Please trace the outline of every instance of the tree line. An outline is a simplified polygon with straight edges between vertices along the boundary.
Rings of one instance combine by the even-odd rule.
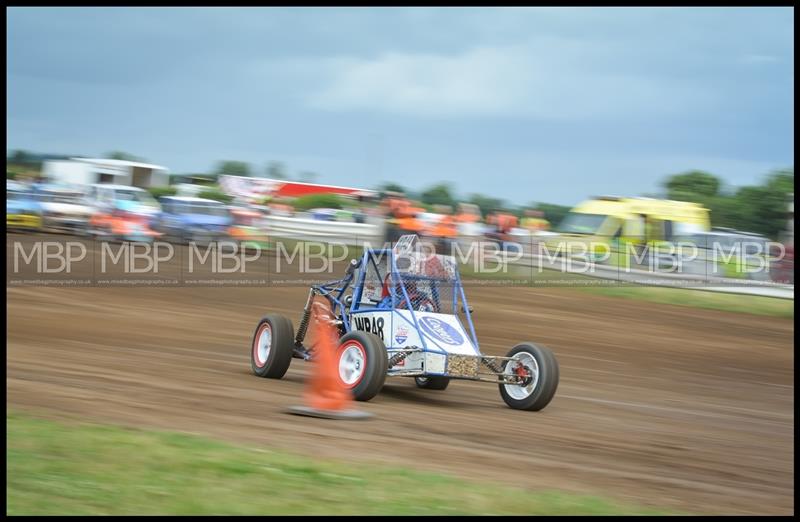
[[[776,240],[787,229],[788,203],[793,199],[794,187],[794,175],[793,168],[776,170],[768,174],[760,184],[735,188],[726,188],[721,178],[707,172],[694,170],[669,176],[661,183],[665,193],[655,196],[673,200],[699,203],[710,210],[710,219],[713,227],[726,227],[746,232],[757,233]],[[527,205],[512,205],[501,199],[479,194],[472,194],[464,198],[458,198],[449,184],[437,184],[418,192],[408,190],[396,183],[386,183],[379,188],[384,191],[401,192],[429,207],[436,205],[447,205],[454,208],[461,201],[477,205],[484,217],[490,212],[504,211],[521,217],[526,209],[541,210],[554,227],[559,224],[572,207],[541,202],[532,202]]]
[[[698,203],[709,209],[712,225],[716,227],[728,227],[743,231],[761,234],[772,239],[779,239],[782,232],[786,230],[789,217],[788,204],[793,201],[794,185],[794,172],[792,168],[776,170],[766,175],[760,184],[731,188],[725,187],[721,179],[707,172],[699,171],[690,171],[669,177],[663,184],[668,199]]]

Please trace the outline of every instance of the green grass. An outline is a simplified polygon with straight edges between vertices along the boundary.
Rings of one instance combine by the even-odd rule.
[[[88,515],[121,514],[291,514],[343,515],[348,514],[588,514],[657,514],[650,510],[638,509],[601,498],[546,491],[534,492],[487,483],[475,483],[436,474],[364,464],[322,461],[263,449],[240,447],[199,437],[173,433],[133,430],[109,426],[62,424],[12,413],[7,416],[7,515],[61,514]]]
[[[465,264],[461,269],[462,279],[467,287],[474,280],[494,281],[498,283],[506,282],[516,286],[546,287],[571,289],[596,295],[642,300],[662,304],[667,304],[699,308],[786,318],[794,318],[794,300],[760,296],[705,291],[700,289],[670,288],[638,285],[594,278],[585,275],[546,269],[541,271],[527,267],[510,266],[506,272],[488,273],[475,272]]]
[[[597,295],[638,299],[663,304],[667,304],[717,310],[787,318],[794,318],[794,300],[768,297],[712,292],[700,290],[636,286],[599,286],[579,288],[583,292],[587,292]]]

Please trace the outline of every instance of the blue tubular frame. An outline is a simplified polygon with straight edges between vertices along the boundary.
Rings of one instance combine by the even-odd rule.
[[[313,285],[313,287],[319,295],[326,297],[332,302],[332,310],[335,315],[340,317],[345,327],[346,332],[350,331],[348,316],[345,312],[345,305],[341,300],[343,295],[353,280],[354,274],[352,273],[344,278],[338,280],[332,281],[318,285]],[[332,294],[338,290],[337,296]]]
[[[413,327],[420,335],[422,353],[434,353],[448,357],[448,352],[434,341],[426,338],[421,329],[403,277],[397,267],[395,252],[391,249],[381,249],[379,250],[368,250],[364,252],[357,270],[349,273],[344,278],[312,286],[319,295],[328,298],[332,305],[332,312],[339,318],[346,333],[351,331],[350,317],[355,313],[379,310],[391,313],[392,320],[398,317]],[[385,309],[361,308],[361,302],[366,274],[370,262],[380,275],[379,265],[376,260],[384,255],[388,255],[389,265],[391,306]],[[482,356],[477,340],[474,326],[459,272],[456,266],[452,296],[453,314],[463,329],[463,325],[458,315],[459,299],[463,308],[469,328],[469,333],[476,356]],[[353,287],[352,300],[348,308],[342,300],[351,283]],[[396,306],[405,301],[406,308],[402,311],[408,311],[410,318],[400,313]],[[409,349],[389,346],[386,351],[399,352]],[[396,282],[398,283],[402,296],[398,296]]]
[[[363,291],[363,283],[366,272],[367,263],[372,262],[373,266],[378,270],[378,267],[374,259],[377,254],[387,254],[392,255],[392,251],[387,249],[365,251],[362,257],[361,263],[359,266],[359,271],[358,278],[354,285],[353,299],[350,306],[349,313],[351,314],[359,311],[357,306],[360,302]],[[392,287],[390,291],[391,292],[393,304],[391,310],[394,311],[394,290]],[[349,324],[347,330],[349,333]]]
[[[471,317],[471,313],[468,305],[463,287],[461,283],[460,274],[457,270],[456,272],[456,284],[460,293],[462,303],[467,320],[469,325],[472,338],[474,346],[478,354],[481,355],[473,323]],[[454,292],[455,294],[455,287]]]
[[[519,378],[494,371],[489,373],[498,375],[496,380],[485,378],[478,369],[473,373],[454,370],[450,373],[451,358],[477,358],[476,365],[489,360],[509,360],[509,357],[485,356],[481,353],[465,292],[457,265],[453,265],[452,279],[448,265],[445,277],[426,276],[408,273],[404,277],[399,270],[394,249],[364,250],[360,264],[352,263],[343,278],[311,286],[303,318],[304,329],[308,324],[310,308],[315,295],[323,296],[328,299],[334,316],[338,318],[339,328],[346,333],[352,332],[350,319],[356,313],[381,312],[381,316],[371,318],[379,325],[380,338],[384,338],[385,313],[389,314],[389,338],[382,340],[393,364],[387,371],[387,376],[441,376],[453,379],[496,382],[502,384],[520,384]],[[435,313],[454,316],[456,324],[461,328],[459,337],[469,338],[470,342],[462,341],[454,345],[455,354],[440,346],[435,333],[429,337],[423,332],[416,313],[429,313],[415,311],[406,284],[410,278],[424,279],[434,283],[438,281],[453,283],[452,301],[454,314]],[[381,307],[361,303],[367,271],[371,264],[382,278],[382,286],[391,276],[391,284],[386,288],[389,292],[389,306],[383,304],[387,298],[382,287],[380,301],[375,304]],[[411,325],[418,334],[420,347],[415,341],[406,346],[393,346],[395,332],[394,324],[395,318]],[[293,356],[308,360],[313,359],[313,350],[302,345],[302,338],[296,339]],[[397,364],[404,357],[412,357],[411,352],[424,354],[429,353],[438,355],[414,360],[413,366],[406,369]],[[388,256],[388,274],[381,274],[379,263],[384,255]],[[469,334],[458,314],[459,300],[469,328]],[[441,286],[433,285],[430,291],[437,292],[439,297],[448,292]],[[352,292],[348,306],[345,294],[352,285]],[[470,343],[474,354],[466,348]],[[402,302],[406,308],[397,309]],[[441,298],[437,300],[441,311]]]
[[[481,354],[466,298],[461,282],[459,270],[456,268],[455,273],[452,306],[453,304],[453,314],[458,322],[462,323],[458,317],[458,295],[460,294],[467,320],[470,330],[471,340],[477,356]],[[408,310],[412,318],[414,328],[419,332],[421,332],[411,300],[407,292],[403,278],[400,275],[396,265],[396,259],[391,251],[391,257],[392,277],[399,281]],[[428,343],[425,336],[421,334],[420,338],[423,345],[423,352],[431,352],[444,353],[446,356],[448,352],[436,343],[438,350],[432,350],[428,348]],[[393,301],[392,312],[396,311],[394,300]],[[405,320],[408,321],[404,316],[397,314]]]
[[[319,295],[327,297],[331,302],[334,314],[340,318],[345,331],[349,333],[351,329],[349,318],[356,313],[376,310],[372,308],[364,309],[360,305],[367,269],[370,262],[380,275],[380,271],[376,259],[384,255],[388,256],[390,269],[389,273],[392,282],[389,286],[392,307],[381,310],[391,312],[393,317],[398,317],[411,325],[417,332],[421,332],[415,311],[404,281],[396,264],[396,258],[393,249],[365,250],[358,266],[358,272],[354,272],[341,279],[313,286]],[[458,322],[462,323],[457,312],[460,299],[466,318],[472,343],[477,355],[482,355],[480,349],[459,272],[456,267],[452,296],[453,314]],[[420,334],[422,352],[432,352],[446,355],[447,351],[433,341],[426,339],[425,335]],[[345,293],[351,284],[353,285],[352,301],[348,309],[342,300]],[[403,310],[409,312],[410,318],[398,313],[397,305],[404,301],[407,307]],[[401,300],[398,299],[395,282],[399,282],[399,287],[402,293]]]

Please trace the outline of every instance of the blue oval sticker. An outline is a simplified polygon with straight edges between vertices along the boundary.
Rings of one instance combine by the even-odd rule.
[[[425,333],[434,339],[445,343],[451,345],[455,346],[463,344],[464,339],[458,330],[443,320],[430,316],[420,318],[420,324]]]

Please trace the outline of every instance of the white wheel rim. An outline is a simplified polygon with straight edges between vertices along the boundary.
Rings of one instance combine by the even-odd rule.
[[[271,347],[271,329],[269,325],[265,324],[260,331],[257,342],[256,355],[256,362],[259,367],[263,367],[266,363]]]
[[[339,374],[342,381],[349,386],[358,382],[364,374],[365,364],[365,357],[360,347],[353,344],[345,347],[339,361]]]
[[[507,375],[516,375],[514,368],[519,364],[525,367],[531,377],[530,382],[525,386],[514,384],[508,384],[504,385],[507,393],[510,397],[516,400],[522,400],[527,398],[532,395],[539,381],[539,367],[535,357],[531,354],[526,352],[522,352],[515,355],[512,360],[507,362],[504,372]]]

